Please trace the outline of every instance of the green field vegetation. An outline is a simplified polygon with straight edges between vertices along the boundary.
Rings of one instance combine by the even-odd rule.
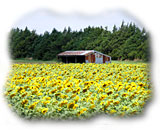
[[[18,64],[16,63],[20,64],[24,63],[24,64],[28,63],[27,64],[29,63],[34,64],[38,63],[39,64],[44,64],[42,63],[51,64],[59,63],[61,62],[56,59],[48,61],[39,60],[35,60],[23,59],[15,59],[17,60],[12,60],[10,61],[14,64]],[[130,60],[124,61],[112,60],[111,63],[127,64],[135,64],[146,63],[146,64],[150,62],[138,61],[132,61]]]
[[[137,64],[144,63],[149,64],[149,62],[141,61],[133,61],[129,60],[123,61],[113,60],[110,62],[114,63],[125,64]]]
[[[18,64],[20,63],[21,65],[22,63],[27,64],[25,63],[29,64],[27,63],[34,64],[43,64],[44,63],[49,64],[53,64],[61,62],[56,59],[47,61],[39,60],[33,60],[35,59],[31,60],[22,58],[19,59],[14,59],[16,60],[12,59],[11,58],[11,63],[15,64],[19,63]]]

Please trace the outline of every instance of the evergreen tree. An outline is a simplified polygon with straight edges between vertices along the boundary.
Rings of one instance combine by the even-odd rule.
[[[105,28],[99,27],[93,27],[89,26],[79,31],[72,31],[70,27],[66,28],[61,32],[53,28],[52,32],[50,33],[46,31],[44,34],[38,35],[35,30],[31,31],[26,27],[24,30],[17,28],[11,30],[9,37],[9,46],[10,50],[11,58],[15,59],[20,58],[26,58],[33,57],[33,59],[44,60],[52,60],[56,58],[57,54],[63,51],[70,50],[96,50],[111,56],[113,60],[131,60],[138,59],[146,61],[149,61],[150,54],[149,45],[149,36],[145,29],[140,29],[133,23],[124,24],[124,20],[118,29],[114,24],[112,31],[109,31],[107,25]]]

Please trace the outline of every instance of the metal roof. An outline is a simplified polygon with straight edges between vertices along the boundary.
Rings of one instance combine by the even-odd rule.
[[[91,53],[95,53],[95,52],[106,56],[109,57],[111,57],[100,52],[93,50],[79,50],[77,51],[66,51],[58,54],[58,56],[83,56],[87,55]]]
[[[93,50],[81,50],[79,51],[66,51],[58,54],[58,56],[69,56],[67,55],[75,56],[79,56],[86,55],[90,53],[93,53],[95,51]]]

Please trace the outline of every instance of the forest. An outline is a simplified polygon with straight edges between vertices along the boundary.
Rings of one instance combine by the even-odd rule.
[[[42,34],[37,34],[35,30],[30,30],[26,27],[24,30],[17,28],[12,28],[9,34],[9,43],[10,57],[13,59],[27,58],[31,58],[37,60],[44,60],[44,61],[56,59],[58,53],[68,50],[95,50],[103,53],[112,57],[112,60],[134,60],[149,61],[150,57],[150,53],[149,34],[145,29],[141,29],[133,23],[127,23],[126,25],[124,20],[118,28],[115,24],[110,32],[107,26],[105,27],[99,26],[101,27],[93,27],[89,26],[85,28],[78,31],[70,29],[72,27],[65,27],[63,31],[59,31],[55,28],[50,32],[47,31]]]

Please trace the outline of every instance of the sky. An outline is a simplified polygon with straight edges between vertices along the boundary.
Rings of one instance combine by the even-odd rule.
[[[140,22],[136,20],[136,18],[124,11],[120,10],[114,10],[105,12],[105,11],[95,15],[87,15],[78,13],[66,14],[62,14],[55,12],[53,12],[49,10],[41,9],[42,10],[37,10],[29,13],[23,16],[15,23],[14,23],[12,27],[15,28],[25,29],[26,25],[27,26],[29,30],[36,30],[36,33],[41,34],[42,34],[46,31],[51,32],[53,28],[55,28],[59,31],[63,31],[65,27],[67,27],[66,28],[70,26],[73,31],[77,30],[78,32],[81,28],[82,30],[85,28],[89,26],[100,27],[100,26],[104,27],[108,26],[108,30],[112,30],[114,25],[118,26],[119,28],[123,20],[125,23],[126,24],[131,22],[136,24],[138,27],[142,29],[143,27],[140,23]]]

